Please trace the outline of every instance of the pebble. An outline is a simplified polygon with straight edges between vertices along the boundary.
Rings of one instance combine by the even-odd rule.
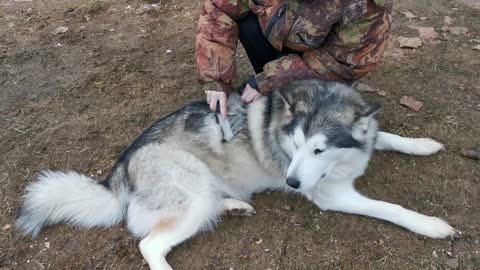
[[[69,29],[69,28],[62,26],[58,27],[51,33],[55,34],[59,34],[67,32]]]
[[[451,268],[454,269],[458,268],[459,264],[458,258],[451,258],[453,259],[449,259],[446,261],[446,265]]]
[[[406,18],[411,19],[418,17],[409,11],[404,11],[406,12],[400,12],[404,15],[405,15]]]
[[[362,83],[356,83],[354,86],[354,87],[357,91],[364,92],[375,92],[375,90],[373,88],[366,84]]]
[[[401,48],[409,48],[414,49],[419,47],[423,45],[422,41],[421,39],[417,37],[411,38],[401,37],[401,36],[397,38],[397,39]]]

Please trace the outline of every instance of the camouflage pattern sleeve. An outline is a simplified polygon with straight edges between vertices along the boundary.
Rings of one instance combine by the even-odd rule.
[[[238,38],[238,26],[235,21],[245,15],[248,11],[248,4],[247,0],[232,0],[228,1],[216,0],[205,0],[202,12],[199,18],[196,39],[196,51],[197,77],[199,81],[204,83],[203,90],[209,90],[222,91],[229,94],[231,90],[231,84],[234,79],[236,72],[234,55],[235,55]]]
[[[271,62],[264,66],[264,71],[256,76],[257,83],[261,92],[266,93],[296,79],[319,78],[344,82],[351,82],[376,68],[382,59],[388,39],[388,33],[391,23],[392,0],[368,0],[365,11],[358,17],[354,19],[347,16],[340,18],[340,22],[333,26],[322,47],[305,51],[302,55],[289,55]]]

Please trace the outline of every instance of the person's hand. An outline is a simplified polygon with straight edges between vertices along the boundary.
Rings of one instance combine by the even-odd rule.
[[[227,96],[224,92],[218,91],[212,91],[206,90],[208,91],[205,91],[206,96],[206,100],[209,105],[212,112],[216,112],[217,108],[217,103],[221,104],[220,105],[220,112],[221,116],[225,119],[227,118]]]
[[[246,103],[250,103],[255,100],[262,96],[263,95],[249,85],[248,83],[245,88],[241,97],[241,100]]]

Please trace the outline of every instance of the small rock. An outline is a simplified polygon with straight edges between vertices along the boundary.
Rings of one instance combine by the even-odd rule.
[[[436,251],[434,250],[432,253],[433,257],[438,258],[438,255]]]
[[[417,101],[414,97],[410,96],[402,96],[400,99],[399,103],[407,107],[416,112],[419,112],[423,107],[423,103],[419,101]]]
[[[284,205],[283,204],[282,209],[287,210],[292,210],[292,207],[289,205]]]
[[[379,90],[377,93],[378,95],[383,97],[386,96],[386,92],[382,90]]]
[[[424,39],[424,40],[432,42],[434,40],[438,38],[438,34],[433,27],[415,26],[409,26],[409,28],[414,29],[415,29],[419,32],[420,38]]]
[[[9,29],[10,28],[14,27],[15,24],[11,22],[8,24]]]
[[[381,245],[385,244],[384,243],[384,242],[381,238],[379,241],[380,246]]]
[[[406,18],[411,19],[418,17],[409,11],[404,11],[406,12],[400,12],[404,15],[405,15]]]
[[[232,267],[230,267],[229,270],[234,270],[234,268]]]
[[[451,25],[449,24],[453,23],[454,19],[448,16],[444,16],[444,23],[447,25]]]
[[[169,53],[173,52],[171,51],[173,50],[168,49],[164,52]]]
[[[419,19],[422,21],[424,21],[428,19],[428,17],[420,17]]]
[[[458,9],[460,8],[451,8],[451,10],[456,11],[460,10]]]
[[[75,9],[71,7],[67,8],[64,12],[64,14],[73,12]]]
[[[472,47],[473,50],[477,50],[480,51],[480,44],[478,45],[476,45]]]
[[[55,34],[59,34],[67,32],[69,29],[67,27],[61,26],[59,27],[58,27],[51,33]]]
[[[454,35],[463,35],[465,36],[469,30],[467,29],[469,28],[457,26],[455,27],[448,27],[447,30]]]
[[[2,230],[5,231],[11,229],[12,225],[11,224],[7,224],[3,226]]]
[[[136,15],[140,15],[150,11],[159,9],[159,6],[156,4],[143,4],[145,5],[141,5],[135,12]]]
[[[97,174],[101,175],[103,172],[102,170],[97,170]]]
[[[49,249],[50,247],[50,242],[45,242],[45,247]]]
[[[459,265],[458,258],[451,258],[453,259],[449,259],[446,261],[446,265],[450,268],[454,269],[458,268]]]
[[[259,245],[263,243],[263,241],[264,240],[260,239],[254,242],[258,245]]]
[[[375,90],[371,87],[369,85],[362,83],[356,83],[355,85],[354,83],[354,87],[357,91],[364,92],[375,92]]]
[[[461,150],[461,154],[462,156],[474,159],[480,159],[480,149],[464,148]]]
[[[32,13],[32,8],[28,8],[26,11],[26,14],[29,15]]]
[[[422,41],[421,39],[417,37],[413,38],[408,38],[400,36],[397,39],[401,48],[410,48],[414,49],[419,47],[423,45]]]

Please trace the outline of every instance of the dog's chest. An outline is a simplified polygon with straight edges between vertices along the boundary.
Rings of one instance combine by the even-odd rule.
[[[255,192],[271,188],[279,188],[283,186],[284,182],[281,175],[264,169],[256,158],[251,149],[237,148],[233,151],[230,151],[228,156],[229,170],[222,176],[228,185],[246,192]]]

